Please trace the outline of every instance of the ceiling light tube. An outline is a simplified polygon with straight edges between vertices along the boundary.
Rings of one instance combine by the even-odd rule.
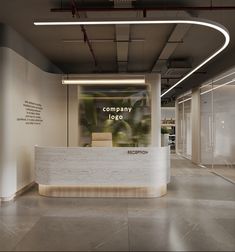
[[[210,92],[217,89],[229,84],[235,81],[235,79],[232,79],[232,80],[218,86],[212,88],[201,93],[200,95],[202,95]]]
[[[192,100],[192,97],[188,98],[177,103],[179,104],[183,103],[187,101]]]
[[[204,85],[201,86],[200,89],[205,88],[207,86],[212,84],[213,82],[213,84],[219,81],[220,80],[221,80],[230,76],[234,74],[235,74],[235,72],[233,72],[231,73],[226,75],[218,78],[219,79],[212,80],[208,83]]]
[[[187,92],[186,92],[181,95],[176,98],[179,99],[189,95],[192,95],[192,91],[191,90]]]
[[[80,85],[105,84],[145,84],[145,79],[63,79],[62,82],[62,84],[75,84]]]
[[[169,20],[148,20],[144,19],[146,20],[126,20],[122,21],[118,20],[114,21],[86,21],[54,22],[55,21],[49,22],[34,22],[34,25],[39,26],[60,26],[83,25],[110,25],[133,24],[137,25],[142,24],[189,24],[202,26],[211,28],[218,31],[224,36],[225,40],[223,44],[217,51],[207,58],[201,63],[192,70],[181,79],[172,86],[161,95],[161,97],[165,96],[165,95],[185,80],[207,63],[215,57],[225,49],[228,45],[230,41],[230,37],[229,33],[225,27],[218,23],[213,22],[208,20],[196,19],[185,20],[181,19]]]

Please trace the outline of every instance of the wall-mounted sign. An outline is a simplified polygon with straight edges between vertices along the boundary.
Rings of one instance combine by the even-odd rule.
[[[25,109],[25,113],[23,117],[19,117],[18,116],[17,121],[20,121],[25,122],[26,125],[41,125],[41,124],[43,121],[41,114],[43,108],[41,104],[26,100],[25,100],[23,104],[23,106]]]

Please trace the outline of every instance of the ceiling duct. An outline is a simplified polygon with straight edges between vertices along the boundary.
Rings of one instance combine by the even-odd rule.
[[[165,71],[164,76],[168,76],[181,77],[188,73],[191,69],[192,68],[186,67],[175,67],[173,68],[168,68],[166,72]]]
[[[127,72],[128,62],[129,43],[130,37],[130,25],[116,25],[116,32],[117,56],[118,72]]]
[[[164,74],[167,70],[167,64],[169,59],[176,49],[177,49],[178,45],[183,43],[184,36],[185,36],[189,29],[190,29],[191,25],[187,24],[177,24],[171,34],[167,42],[163,48],[161,52],[152,69],[152,72],[158,72]]]
[[[183,76],[189,72],[192,68],[192,66],[189,60],[170,60],[172,61],[168,61],[167,68],[163,75],[166,76],[182,77]]]

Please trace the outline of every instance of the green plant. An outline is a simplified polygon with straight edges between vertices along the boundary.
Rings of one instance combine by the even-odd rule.
[[[169,134],[170,132],[170,131],[167,127],[163,126],[165,127],[161,127],[161,134]]]

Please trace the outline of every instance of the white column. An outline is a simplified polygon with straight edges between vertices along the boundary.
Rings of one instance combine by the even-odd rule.
[[[175,104],[175,149],[177,154],[179,153],[179,149],[178,145],[179,141],[179,133],[180,135],[179,126],[180,122],[179,117],[179,107],[178,103],[179,101],[180,100],[176,99]]]
[[[160,98],[161,92],[161,83],[160,74],[147,74],[146,77],[146,83],[150,85],[151,93],[151,146],[156,147],[160,147],[161,145],[161,96]]]
[[[192,119],[192,162],[198,164],[200,163],[200,139],[201,141],[200,134],[200,129],[201,125],[200,118],[200,89],[198,88],[196,88],[192,90],[192,105],[191,109]]]

